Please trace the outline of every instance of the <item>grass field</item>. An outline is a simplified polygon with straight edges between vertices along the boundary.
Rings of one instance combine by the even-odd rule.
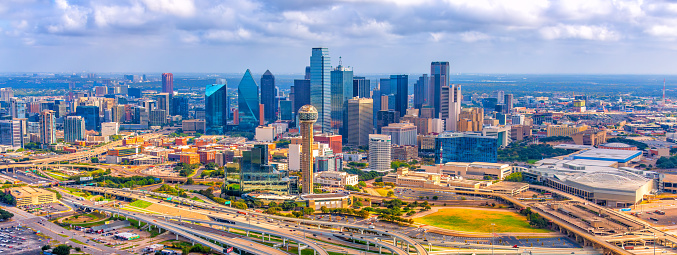
[[[141,200],[137,200],[133,202],[128,205],[140,208],[146,208],[153,204],[150,202],[145,201]]]
[[[381,196],[386,197],[388,192],[388,191],[392,191],[392,189],[380,188],[375,188],[373,189],[381,195]]]
[[[544,229],[537,229],[530,227],[525,217],[514,212],[506,211],[486,211],[479,209],[443,209],[432,214],[419,218],[414,219],[415,222],[442,228],[460,231],[473,232],[492,233],[491,223],[495,223],[494,232],[500,233],[505,232],[536,233],[546,233],[551,231]]]

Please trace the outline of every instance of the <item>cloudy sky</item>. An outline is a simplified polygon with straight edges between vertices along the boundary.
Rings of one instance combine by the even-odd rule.
[[[230,73],[243,72],[247,67],[258,74],[269,68],[273,73],[301,73],[308,64],[311,47],[329,47],[333,66],[341,55],[344,65],[353,66],[356,73],[427,73],[431,61],[451,61],[452,72],[471,73],[548,73],[677,74],[677,1],[573,0],[509,0],[501,1],[479,0],[200,0],[0,0],[0,72],[62,72],[81,71],[104,72],[215,72]]]

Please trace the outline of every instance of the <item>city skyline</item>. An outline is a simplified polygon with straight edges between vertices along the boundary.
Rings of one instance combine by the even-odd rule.
[[[526,73],[675,74],[671,61],[677,54],[674,42],[677,38],[676,20],[677,4],[666,1],[643,3],[615,1],[521,1],[515,2],[435,1],[301,2],[231,1],[222,4],[209,0],[176,0],[163,4],[157,1],[118,1],[57,0],[45,5],[29,1],[12,1],[0,3],[0,58],[13,60],[0,64],[3,72],[189,72],[227,72],[249,68],[253,70],[270,70],[276,74],[301,73],[307,64],[307,47],[329,47],[335,60],[330,65],[337,66],[336,57],[342,57],[346,66],[353,67],[356,73],[425,73],[430,61],[450,61],[451,73]]]

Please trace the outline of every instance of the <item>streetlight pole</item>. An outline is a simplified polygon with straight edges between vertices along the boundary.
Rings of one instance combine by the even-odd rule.
[[[494,228],[495,224],[493,223],[491,223],[492,231],[492,242],[491,240],[492,248],[492,255],[494,255],[494,245],[495,239]]]

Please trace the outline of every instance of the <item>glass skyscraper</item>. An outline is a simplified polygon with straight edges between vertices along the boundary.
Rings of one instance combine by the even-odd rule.
[[[229,117],[229,105],[227,91],[227,84],[214,84],[207,86],[205,93],[205,99],[206,133],[209,134],[223,134]]]
[[[99,107],[97,106],[77,106],[76,111],[76,116],[80,116],[84,119],[85,123],[85,128],[88,130],[94,130],[98,131],[100,128]]]
[[[265,70],[267,71],[262,75],[261,80],[261,102],[264,106],[264,119],[268,122],[275,122],[277,119],[278,106],[277,101],[277,96],[275,90],[275,77],[269,70]]]
[[[253,78],[249,69],[247,69],[238,87],[238,101],[239,123],[239,127],[240,131],[254,131],[259,124],[259,99],[258,86]]]
[[[419,109],[423,108],[423,106],[429,106],[430,104],[428,96],[429,96],[429,88],[430,90],[429,82],[429,78],[427,74],[422,74],[417,81],[414,86],[414,108]]]
[[[331,67],[329,54],[327,48],[313,48],[311,57],[310,58],[310,96],[311,104],[317,109],[319,118],[315,125],[315,127],[325,134],[331,132],[331,90],[330,77]]]
[[[262,191],[282,195],[296,193],[296,190],[290,190],[291,187],[296,187],[296,184],[292,185],[291,181],[286,171],[277,170],[275,166],[269,163],[269,157],[268,146],[265,144],[257,144],[250,150],[242,151],[242,156],[233,160],[240,165],[240,178],[234,178],[226,177],[227,184],[239,184],[241,193],[256,191]]]
[[[435,118],[439,118],[441,110],[441,90],[443,86],[449,85],[449,62],[431,62],[431,77],[430,86],[432,87],[429,91],[428,98],[432,101],[432,105],[435,109]]]
[[[371,91],[370,86],[370,80],[369,80],[364,77],[359,77],[355,76],[354,78],[353,76],[353,97],[367,98],[371,98],[370,91]]]
[[[408,107],[408,75],[391,75],[390,77],[391,89],[395,90],[394,92],[395,96],[394,109],[400,113],[400,117],[404,116]]]
[[[483,136],[478,133],[470,133],[444,132],[435,139],[435,158],[436,164],[444,164],[450,162],[482,162],[497,163],[498,138],[489,136]]]
[[[343,128],[345,105],[349,99],[353,98],[353,72],[350,68],[344,67],[339,62],[339,66],[334,69],[331,73],[331,127],[333,133],[344,135]]]

